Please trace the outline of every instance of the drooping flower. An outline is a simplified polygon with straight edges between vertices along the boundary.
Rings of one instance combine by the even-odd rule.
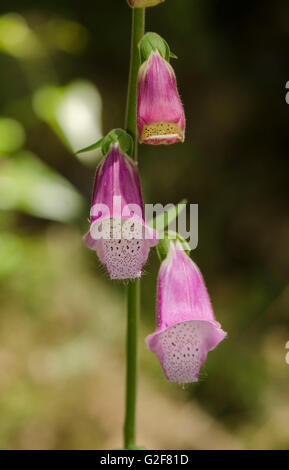
[[[146,342],[149,349],[156,354],[165,374],[166,378],[170,381],[182,384],[197,381],[200,369],[206,359],[208,351],[214,349],[224,338],[226,334],[221,328],[220,324],[215,320],[211,304],[201,272],[196,265],[183,250],[179,242],[170,241],[168,254],[161,265],[158,278],[157,301],[157,331],[146,338]]]
[[[169,62],[170,52],[167,44],[164,40],[154,33],[148,33],[143,39],[140,44],[140,52],[141,56],[144,60],[140,68],[138,78],[138,88],[137,119],[139,140],[141,143],[154,144],[170,144],[184,141],[185,123],[185,119],[183,107],[178,93],[175,74],[173,69]]]
[[[142,269],[147,260],[150,248],[157,243],[156,233],[145,224],[144,211],[138,172],[135,164],[129,156],[122,152],[118,141],[110,145],[107,155],[97,168],[93,192],[90,226],[90,231],[84,236],[84,240],[88,247],[95,250],[101,262],[107,269],[111,279],[131,279],[140,277]]]
[[[142,8],[151,7],[159,4],[165,1],[163,0],[128,0],[129,5],[133,8]]]

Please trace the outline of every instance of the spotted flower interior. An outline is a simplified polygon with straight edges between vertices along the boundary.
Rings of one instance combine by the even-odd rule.
[[[96,239],[95,244],[97,253],[101,261],[106,267],[111,279],[126,279],[137,278],[141,276],[142,268],[146,261],[148,256],[151,244],[154,243],[151,239],[147,239],[146,226],[139,221],[127,219],[120,219],[114,218],[99,221],[92,226],[91,231],[92,238]]]
[[[175,141],[183,140],[183,131],[182,131],[179,123],[161,122],[158,123],[144,124],[141,136],[140,138],[140,142],[145,142],[153,144],[155,143],[158,144],[161,142],[163,143],[167,143],[171,144]]]
[[[173,382],[183,384],[197,381],[201,366],[206,358],[207,352],[207,339],[212,327],[208,322],[200,321],[188,321],[176,324],[159,333],[153,340],[152,348],[158,357],[161,363],[167,379]]]

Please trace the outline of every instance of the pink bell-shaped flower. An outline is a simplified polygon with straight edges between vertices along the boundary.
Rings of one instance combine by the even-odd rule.
[[[157,331],[146,338],[146,342],[149,349],[156,354],[168,380],[173,382],[182,384],[197,381],[200,369],[206,359],[208,351],[214,349],[224,338],[226,334],[221,328],[220,324],[215,320],[211,304],[201,272],[196,265],[183,250],[180,242],[170,241],[168,253],[161,265],[158,278],[157,301]]]
[[[107,269],[111,279],[131,279],[140,277],[142,269],[148,258],[150,247],[156,245],[157,241],[156,232],[146,225],[139,176],[136,166],[132,159],[121,151],[119,142],[113,142],[109,147],[108,154],[97,168],[93,192],[90,226],[90,231],[84,236],[84,240],[88,247],[96,251],[101,262]]]
[[[140,54],[145,60],[142,64],[139,71],[138,80],[137,120],[139,140],[141,143],[154,144],[171,144],[184,141],[185,123],[185,119],[183,107],[178,93],[175,74],[173,69],[169,62],[170,53],[166,42],[156,34],[152,33],[147,33],[140,44]]]

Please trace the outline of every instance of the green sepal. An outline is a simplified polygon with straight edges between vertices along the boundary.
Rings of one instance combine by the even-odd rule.
[[[169,251],[170,245],[171,242],[176,243],[177,241],[181,243],[184,252],[189,256],[190,256],[190,251],[191,251],[190,247],[188,243],[179,233],[171,231],[169,231],[164,233],[164,238],[159,240],[158,245],[157,243],[156,249],[158,256],[161,262],[166,259],[167,256]]]
[[[118,143],[121,151],[125,154],[132,158],[133,158],[133,140],[131,136],[125,131],[122,129],[114,129],[108,133],[106,137],[104,137],[102,145],[102,152],[104,156],[108,154],[111,145]]]
[[[150,56],[152,52],[158,51],[161,56],[168,62],[170,61],[171,53],[168,43],[159,35],[156,33],[150,32],[145,34],[141,40],[138,45],[141,63],[145,62]]]
[[[95,143],[87,147],[80,150],[75,153],[80,153],[92,150],[96,148],[101,147],[101,149],[103,156],[107,155],[111,146],[112,145],[118,143],[119,147],[122,152],[132,158],[133,158],[133,140],[131,136],[126,132],[122,129],[113,129],[104,137]]]
[[[177,59],[178,59],[177,55],[170,51],[170,58]]]
[[[96,142],[95,143],[88,146],[77,151],[76,154],[79,154],[84,152],[93,150],[97,148],[101,147],[102,143],[104,139],[105,138],[102,138]]]
[[[156,251],[161,263],[166,258],[168,253],[170,244],[170,240],[168,238],[164,237],[163,239],[160,239],[156,247]]]

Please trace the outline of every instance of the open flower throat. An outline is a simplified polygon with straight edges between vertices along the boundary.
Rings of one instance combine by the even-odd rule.
[[[93,246],[97,253],[102,264],[106,267],[111,279],[122,279],[137,278],[141,276],[142,268],[148,256],[151,244],[154,243],[151,238],[153,237],[152,231],[148,232],[148,228],[140,221],[132,219],[111,218],[109,219],[95,221],[91,227],[90,232],[90,238]]]
[[[185,127],[185,118],[183,108],[177,88],[175,73],[171,65],[156,50],[151,52],[150,56],[141,66],[139,71],[138,80],[137,120],[139,140],[141,143],[154,144],[171,144],[184,141]]]
[[[156,123],[146,124],[143,125],[142,133],[140,137],[140,143],[145,142],[153,144],[165,143],[170,144],[174,142],[183,141],[183,132],[181,128],[179,123],[161,122]]]
[[[202,328],[202,324],[193,321],[179,323],[169,328],[159,335],[159,346],[161,349],[164,357],[163,366],[165,374],[168,380],[178,383],[182,383],[193,382],[197,380],[199,371],[201,364]]]

